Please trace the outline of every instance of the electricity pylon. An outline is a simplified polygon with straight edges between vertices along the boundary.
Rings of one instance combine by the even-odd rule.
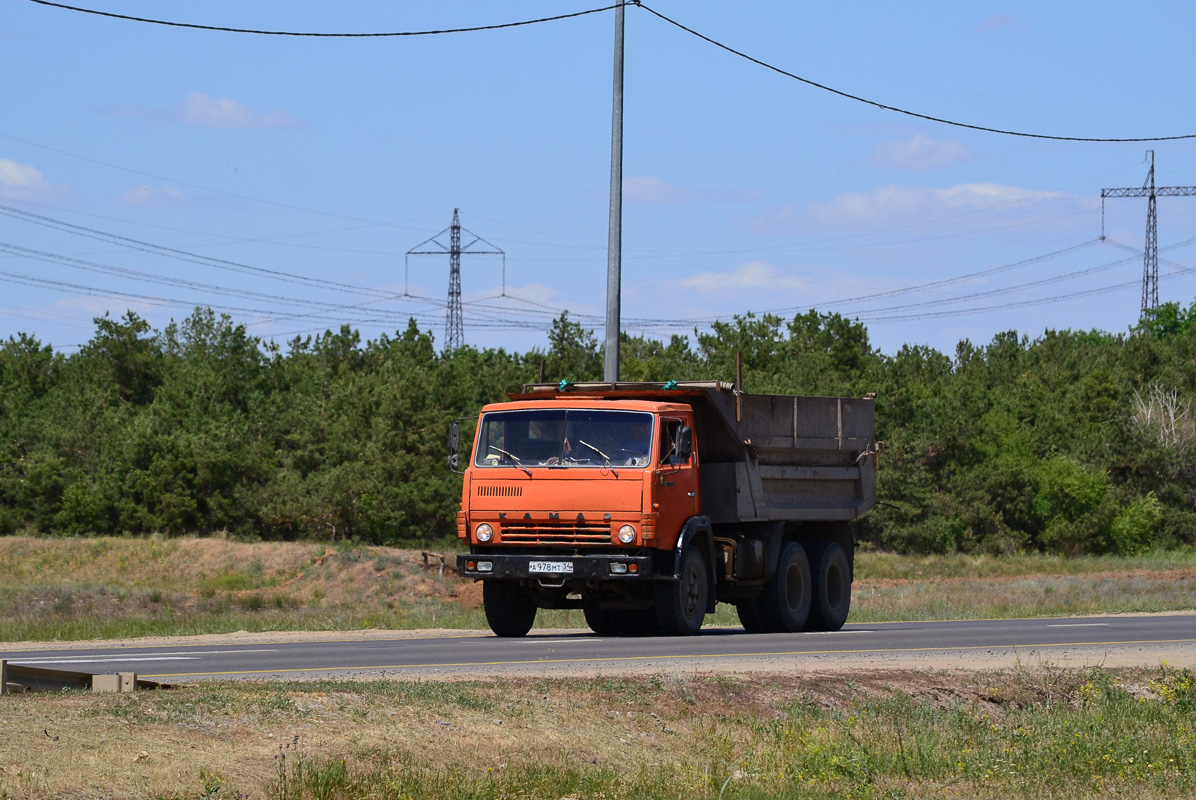
[[[444,348],[445,352],[452,352],[464,345],[460,266],[462,254],[479,254],[499,255],[503,257],[503,293],[505,297],[505,252],[489,242],[462,228],[459,219],[459,209],[455,209],[451,226],[406,252],[405,265],[405,287],[404,296],[410,296],[408,292],[409,257],[413,255],[449,255],[450,269]],[[463,230],[474,239],[462,247],[461,236]],[[472,249],[479,241],[494,249],[491,250]],[[447,246],[438,239],[449,233],[449,242]],[[430,244],[437,245],[435,250],[420,249]]]
[[[1145,319],[1157,309],[1158,301],[1157,196],[1196,196],[1196,186],[1155,187],[1154,150],[1147,152],[1150,162],[1150,166],[1146,180],[1142,187],[1102,189],[1102,230],[1101,239],[1104,240],[1104,198],[1137,197],[1148,197],[1148,202],[1142,292],[1141,319]]]

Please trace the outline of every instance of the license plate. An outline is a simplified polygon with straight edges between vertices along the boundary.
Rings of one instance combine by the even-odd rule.
[[[531,561],[529,564],[529,572],[536,573],[569,574],[573,573],[573,562],[565,562]]]

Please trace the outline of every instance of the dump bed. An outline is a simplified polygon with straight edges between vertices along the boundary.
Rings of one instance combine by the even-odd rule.
[[[811,521],[852,520],[869,510],[875,503],[876,454],[873,398],[838,398],[738,393],[731,384],[713,381],[700,382],[543,384],[525,385],[522,392],[510,395],[513,400],[553,397],[579,397],[610,399],[645,399],[689,404],[694,408],[698,442],[702,511],[714,524],[774,520]]]

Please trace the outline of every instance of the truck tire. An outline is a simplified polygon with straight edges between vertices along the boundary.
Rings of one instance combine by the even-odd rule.
[[[658,583],[655,602],[656,617],[661,633],[668,636],[689,635],[697,633],[704,620],[711,587],[705,560],[697,549],[691,546],[686,548],[682,556],[678,580]]]
[[[844,548],[838,542],[828,542],[819,547],[815,554],[813,569],[813,597],[807,629],[813,631],[839,631],[843,626],[850,610],[851,580],[850,565]]]
[[[737,614],[744,629],[750,633],[768,633],[769,629],[765,622],[760,609],[759,596],[745,600],[741,600],[736,605]]]
[[[809,561],[804,547],[796,542],[789,542],[782,547],[775,575],[766,583],[758,599],[758,607],[761,620],[767,632],[800,632],[805,628],[811,610],[812,592],[813,588]]]
[[[627,637],[644,637],[657,635],[661,632],[653,609],[640,610],[624,609],[617,609],[608,612],[617,635]]]
[[[617,634],[617,628],[612,617],[612,612],[608,610],[595,607],[584,607],[583,614],[588,627],[596,634],[604,636],[612,636]]]
[[[526,635],[533,625],[537,610],[535,604],[524,595],[519,585],[513,581],[484,580],[483,585],[483,605],[487,621],[492,631],[499,637],[521,637]]]

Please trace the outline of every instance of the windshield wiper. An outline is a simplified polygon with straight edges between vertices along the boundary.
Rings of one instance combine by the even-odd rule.
[[[497,452],[510,458],[516,465],[520,469],[527,473],[532,478],[532,472],[527,467],[523,465],[520,459],[512,453],[495,446],[489,446],[489,449]]]
[[[611,463],[610,457],[598,448],[591,444],[582,440],[578,439],[578,442],[582,445],[592,450],[602,457],[605,467],[611,470],[612,474],[618,477],[618,472],[613,467]]]

